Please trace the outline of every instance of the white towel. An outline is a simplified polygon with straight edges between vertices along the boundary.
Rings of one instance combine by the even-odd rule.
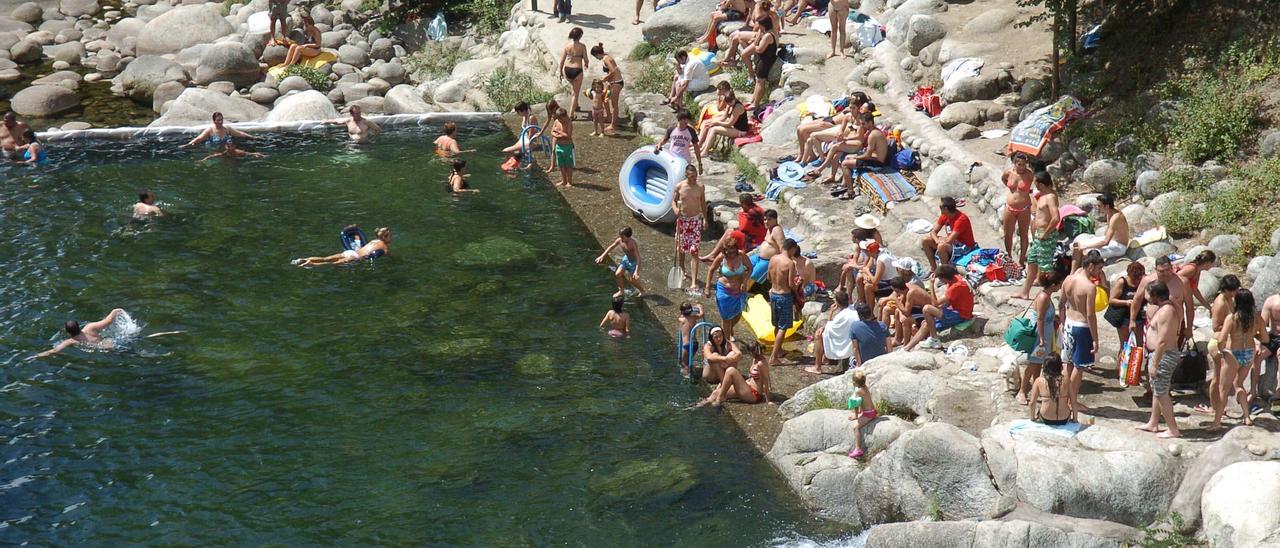
[[[842,310],[838,313],[825,324],[823,335],[824,354],[829,359],[836,360],[849,358],[853,356],[851,327],[852,323],[859,321],[859,317],[854,308],[850,307]]]

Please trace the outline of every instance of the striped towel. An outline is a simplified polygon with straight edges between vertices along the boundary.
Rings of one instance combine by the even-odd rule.
[[[865,183],[886,203],[903,201],[908,200],[917,196],[917,191],[901,173],[895,170],[894,171],[878,172],[866,171],[859,174],[859,179]]]

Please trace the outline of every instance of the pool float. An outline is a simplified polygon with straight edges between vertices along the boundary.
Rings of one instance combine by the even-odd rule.
[[[692,350],[687,357],[681,364],[681,373],[689,379],[692,384],[700,380],[706,363],[705,356],[702,352],[703,345],[710,339],[710,331],[717,325],[704,321],[700,321],[690,329],[690,339]],[[677,350],[677,361],[680,362],[680,344],[686,341],[678,341]],[[682,339],[682,334],[678,333],[678,337]]]
[[[524,168],[531,166],[535,160],[540,160],[549,166],[552,160],[552,144],[551,139],[544,134],[537,138],[534,138],[534,134],[540,132],[541,128],[536,125],[526,125],[522,130],[519,140],[522,156],[521,163],[521,167]],[[536,151],[534,145],[539,145]]]
[[[684,178],[687,161],[666,151],[656,151],[652,145],[646,145],[633,152],[622,165],[618,178],[620,190],[625,205],[649,223],[669,223],[674,221],[676,216],[673,206],[675,184]]]
[[[365,234],[359,227],[352,226],[343,230],[340,234],[341,245],[344,250],[357,251],[369,241]]]
[[[713,101],[703,106],[697,118],[695,125],[695,129],[701,131],[701,127],[704,122],[715,117],[719,116],[718,105]]]
[[[338,60],[336,53],[332,50],[323,50],[316,55],[295,63],[310,68],[319,69],[327,64],[332,63]],[[267,69],[267,73],[278,80],[282,80],[287,65],[280,64]]]
[[[770,304],[763,295],[756,294],[751,296],[741,316],[760,344],[770,345],[774,343],[775,332],[772,322],[772,314]],[[784,334],[784,340],[794,335],[803,324],[803,319],[796,319],[791,326]]]

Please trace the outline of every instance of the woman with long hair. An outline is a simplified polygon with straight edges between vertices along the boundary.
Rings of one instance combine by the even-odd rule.
[[[1012,157],[1012,166],[1002,174],[1002,181],[1007,189],[1006,204],[1002,213],[1003,233],[1006,252],[1013,256],[1013,242],[1016,233],[1020,244],[1019,264],[1025,264],[1028,248],[1032,201],[1031,190],[1034,185],[1035,174],[1029,166],[1029,156],[1023,152],[1016,152]]]
[[[744,287],[751,270],[749,263],[743,253],[739,249],[736,240],[729,238],[722,250],[710,265],[704,294],[712,295],[710,285],[712,279],[717,278],[715,296],[718,311],[721,317],[721,326],[727,335],[731,336],[735,327],[739,320],[747,297]]]
[[[604,80],[606,87],[606,94],[608,98],[605,115],[609,123],[605,129],[605,134],[614,134],[617,130],[617,125],[620,114],[619,106],[621,93],[625,84],[623,75],[619,66],[612,56],[606,54],[602,43],[597,43],[591,50],[591,55],[602,62],[605,75]]]
[[[710,384],[717,384],[722,380],[727,369],[738,365],[742,354],[735,342],[729,339],[722,327],[713,327],[703,348],[703,354],[707,364],[702,373],[702,378]]]
[[[702,124],[700,139],[701,155],[709,156],[716,139],[721,136],[733,139],[746,135],[749,130],[749,123],[748,116],[745,106],[736,96],[734,90],[724,91],[725,107],[720,110],[720,117],[706,120]]]
[[[319,54],[322,42],[321,33],[315,25],[314,21],[311,16],[305,14],[302,18],[303,24],[303,32],[306,38],[304,43],[290,45],[285,59],[282,65],[286,66],[298,63],[315,56]]]
[[[747,376],[743,375],[737,367],[728,367],[720,383],[707,398],[697,403],[694,407],[701,407],[706,405],[719,406],[726,400],[736,398],[745,403],[769,403],[770,375],[763,350],[757,342],[747,343],[748,352],[752,355],[752,363]]]
[[[220,112],[214,112],[212,115],[212,126],[204,130],[190,141],[180,146],[180,148],[188,148],[196,145],[208,140],[213,147],[224,147],[225,143],[233,138],[248,139],[252,139],[251,135],[228,126],[224,125],[224,115]]]
[[[579,41],[583,35],[583,29],[575,27],[567,34],[571,42],[564,46],[559,66],[560,79],[568,81],[572,90],[569,107],[569,113],[570,119],[577,114],[578,100],[584,80],[584,73],[589,67],[589,62],[587,58],[587,47]]]
[[[1244,381],[1249,378],[1254,361],[1255,351],[1254,344],[1255,340],[1265,345],[1269,342],[1269,336],[1252,292],[1246,289],[1240,289],[1235,295],[1233,311],[1227,317],[1217,336],[1225,364],[1220,370],[1222,374],[1218,382],[1220,393],[1217,399],[1213,422],[1207,430],[1216,431],[1221,430],[1221,420],[1224,414],[1228,399],[1234,394],[1238,403],[1243,411],[1243,424],[1250,427],[1253,423],[1249,410],[1251,395],[1244,387]]]
[[[1058,426],[1067,424],[1072,418],[1070,402],[1063,390],[1063,364],[1061,358],[1056,355],[1050,355],[1044,361],[1040,377],[1038,377],[1032,387],[1028,405],[1031,420],[1037,420],[1047,425]]]

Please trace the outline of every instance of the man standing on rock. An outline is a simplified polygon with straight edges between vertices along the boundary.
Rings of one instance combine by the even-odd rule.
[[[19,147],[27,144],[23,136],[30,128],[26,123],[17,121],[15,113],[11,111],[7,111],[4,115],[2,124],[0,124],[0,149],[8,160],[21,161],[22,155]]]
[[[773,348],[768,362],[771,366],[779,364],[783,340],[787,330],[791,328],[794,320],[794,300],[793,291],[798,287],[794,260],[786,253],[777,253],[769,260],[767,274],[771,285],[769,294],[772,322],[775,332]],[[783,245],[787,249],[795,248],[798,252],[799,247],[793,239],[786,239]]]
[[[1035,174],[1036,185],[1039,195],[1035,200],[1033,215],[1033,239],[1027,256],[1026,275],[1021,292],[1012,297],[1018,299],[1030,299],[1030,292],[1041,271],[1048,271],[1053,265],[1055,247],[1059,239],[1058,227],[1060,222],[1059,203],[1050,175],[1043,170]]]
[[[941,199],[940,214],[931,233],[925,236],[922,242],[922,248],[930,264],[930,270],[936,270],[940,259],[942,264],[952,264],[955,257],[962,256],[977,247],[970,219],[964,213],[959,211],[956,200],[950,196]]]
[[[1082,266],[1070,275],[1063,284],[1063,306],[1065,313],[1062,338],[1062,361],[1067,364],[1067,397],[1074,411],[1088,411],[1087,407],[1079,404],[1079,391],[1082,384],[1082,372],[1093,368],[1099,340],[1095,302],[1097,287],[1093,280],[1103,277],[1103,260],[1099,253],[1091,252],[1084,258]]]
[[[676,265],[687,272],[690,282],[690,290],[696,292],[698,264],[697,256],[705,223],[704,217],[707,206],[704,187],[698,180],[698,170],[691,164],[687,164],[685,173],[686,178],[677,184],[674,191],[674,203],[677,214],[675,239],[676,255]],[[686,257],[690,258],[687,270],[686,269]]]
[[[1137,289],[1133,300],[1130,306],[1130,325],[1137,326],[1137,319],[1141,310],[1147,306],[1147,318],[1151,317],[1154,305],[1146,302],[1145,289],[1149,284],[1158,281],[1165,286],[1169,296],[1170,303],[1178,309],[1180,321],[1185,318],[1194,318],[1194,307],[1187,286],[1180,277],[1176,275],[1170,259],[1166,255],[1156,258],[1155,265],[1155,272],[1144,277]],[[1179,333],[1182,339],[1190,338],[1191,334],[1190,322],[1180,323]],[[1140,343],[1145,334],[1141,331],[1136,331]]]
[[[1170,302],[1170,294],[1168,286],[1161,282],[1156,281],[1146,285],[1145,298],[1156,307],[1156,311],[1149,316],[1146,345],[1149,356],[1149,373],[1154,394],[1150,419],[1145,425],[1135,427],[1139,430],[1156,433],[1158,438],[1175,438],[1180,437],[1175,418],[1170,393],[1171,378],[1182,356],[1178,342],[1182,317],[1181,309]],[[1161,432],[1159,427],[1162,417],[1168,428],[1168,431]]]
[[[357,105],[352,105],[349,110],[349,117],[329,120],[322,122],[326,125],[340,125],[345,126],[352,141],[358,143],[367,143],[372,135],[381,132],[381,128],[375,123],[367,119],[362,118],[361,113],[361,108]]]
[[[269,26],[270,37],[274,45],[284,45],[287,43],[288,29],[287,25],[289,0],[269,0],[269,15],[270,19]],[[277,22],[279,25],[279,38],[276,37]]]

